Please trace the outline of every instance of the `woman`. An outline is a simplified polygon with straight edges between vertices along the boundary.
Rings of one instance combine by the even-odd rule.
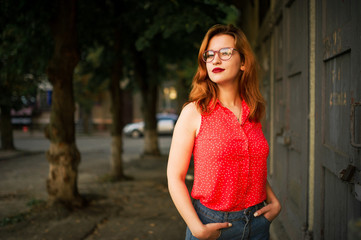
[[[264,101],[259,90],[255,57],[245,36],[242,31],[231,25],[216,25],[209,29],[201,45],[198,58],[198,70],[194,77],[189,101],[184,107],[177,122],[174,132],[169,156],[167,174],[170,193],[176,207],[187,224],[186,239],[269,239],[269,223],[279,214],[281,207],[267,180],[267,158],[269,150],[268,145],[262,131],[260,122],[265,110]],[[194,199],[193,204],[185,183],[185,179],[188,169],[192,153],[194,157],[194,181],[191,195]]]

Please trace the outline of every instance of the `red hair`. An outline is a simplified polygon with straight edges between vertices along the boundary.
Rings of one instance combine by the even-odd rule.
[[[215,102],[210,102],[218,98],[218,88],[216,84],[209,79],[206,68],[206,63],[203,61],[202,56],[204,52],[207,49],[210,39],[216,35],[225,34],[232,36],[235,40],[235,47],[241,56],[241,60],[245,67],[245,69],[240,76],[239,81],[239,93],[242,99],[246,102],[250,109],[249,119],[255,122],[259,122],[263,116],[265,111],[265,102],[259,90],[258,68],[258,64],[256,61],[255,56],[245,35],[241,30],[231,25],[215,25],[209,29],[204,38],[201,45],[198,56],[198,68],[192,82],[192,88],[189,97],[189,102],[185,103],[195,102],[201,113],[210,113],[215,107]]]

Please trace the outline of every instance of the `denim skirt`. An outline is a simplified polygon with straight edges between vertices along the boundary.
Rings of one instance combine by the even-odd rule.
[[[266,219],[263,215],[256,217],[253,216],[254,212],[262,208],[265,204],[264,202],[240,211],[232,212],[228,212],[216,211],[208,208],[201,204],[199,200],[194,200],[193,204],[196,211],[199,217],[203,224],[212,223],[216,223],[227,222],[232,223],[232,227],[223,229],[221,229],[221,234],[218,240],[269,240],[269,235],[270,221]],[[189,228],[187,226],[186,235],[186,240],[197,240],[192,234]]]

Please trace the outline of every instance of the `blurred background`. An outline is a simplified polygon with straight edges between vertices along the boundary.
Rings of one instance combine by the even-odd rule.
[[[44,134],[50,144],[46,157],[50,166],[47,191],[50,203],[61,202],[71,206],[81,204],[75,176],[73,184],[50,177],[53,170],[65,169],[62,174],[77,173],[80,155],[85,153],[74,144],[79,137],[103,134],[110,149],[110,174],[115,181],[126,178],[123,164],[129,143],[136,141],[139,156],[163,156],[168,153],[170,138],[164,144],[164,136],[170,136],[183,104],[187,101],[192,79],[197,67],[198,50],[205,33],[214,24],[233,24],[241,28],[249,39],[260,65],[260,86],[267,103],[267,114],[262,124],[271,149],[268,164],[268,179],[283,206],[282,212],[272,225],[272,238],[277,239],[360,239],[361,195],[361,29],[361,1],[322,0],[158,0],[52,1],[0,0],[0,63],[1,153],[17,151],[17,136]],[[69,168],[56,162],[59,151],[67,156]],[[64,189],[64,195],[55,193],[51,189]],[[64,145],[73,150],[64,151]],[[65,193],[65,188],[70,190],[71,194]]]

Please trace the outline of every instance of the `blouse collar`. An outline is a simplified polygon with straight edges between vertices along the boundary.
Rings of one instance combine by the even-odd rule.
[[[242,110],[241,125],[243,125],[248,118],[250,113],[250,109],[244,99],[242,99]],[[219,105],[223,107],[224,107],[223,105],[217,97],[215,104],[216,105],[218,104]]]

